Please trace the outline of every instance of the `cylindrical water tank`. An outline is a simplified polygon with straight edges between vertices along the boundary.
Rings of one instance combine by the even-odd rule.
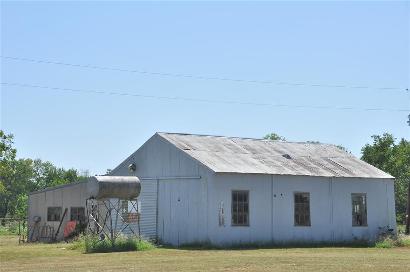
[[[117,198],[127,200],[134,199],[139,196],[141,188],[140,181],[137,177],[133,176],[94,176],[89,178],[87,186],[88,196],[95,199],[100,200],[98,199]]]

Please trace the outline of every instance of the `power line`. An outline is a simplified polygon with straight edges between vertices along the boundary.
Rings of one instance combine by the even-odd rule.
[[[48,86],[36,85],[21,83],[1,82],[2,85],[29,88],[46,89],[56,91],[61,91],[81,93],[87,93],[108,95],[136,97],[153,99],[166,100],[176,100],[194,102],[210,103],[227,104],[246,105],[251,106],[266,106],[286,108],[303,108],[308,109],[331,110],[351,110],[374,111],[408,112],[410,111],[410,109],[384,108],[360,108],[347,106],[343,107],[324,106],[312,105],[301,105],[279,104],[268,103],[250,102],[245,101],[223,100],[204,99],[198,98],[181,97],[177,96],[161,96],[147,95],[123,91],[113,90],[102,90],[80,89],[57,87]]]
[[[144,74],[149,75],[171,77],[184,78],[188,78],[202,80],[210,80],[225,81],[245,83],[250,83],[267,84],[285,86],[313,87],[339,88],[362,89],[374,89],[381,90],[402,91],[404,90],[409,91],[405,88],[395,87],[382,87],[360,86],[349,85],[327,84],[312,84],[306,83],[284,82],[277,82],[266,80],[254,80],[240,79],[221,77],[214,77],[197,75],[187,74],[170,73],[160,72],[154,72],[136,69],[128,69],[103,66],[91,65],[77,64],[55,61],[44,60],[28,58],[18,57],[4,56],[0,55],[1,58],[5,59],[43,64],[59,65],[78,68],[123,72]]]

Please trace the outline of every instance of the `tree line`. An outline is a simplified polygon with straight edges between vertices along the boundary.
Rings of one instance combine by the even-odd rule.
[[[17,151],[14,146],[13,135],[6,133],[0,129],[0,218],[7,217],[11,217],[26,218],[28,194],[33,191],[40,190],[49,187],[79,181],[87,178],[80,175],[76,169],[65,169],[54,165],[50,162],[37,159],[24,158],[16,159]]]
[[[48,187],[70,183],[86,179],[87,177],[80,174],[78,170],[74,169],[65,169],[54,165],[50,162],[37,159],[23,158],[17,159],[17,151],[14,146],[13,135],[6,133],[0,129],[0,218],[5,217],[18,217],[25,218],[27,210],[27,201],[29,192],[43,189]],[[397,141],[392,134],[385,133],[384,135],[372,135],[372,142],[365,145],[361,150],[362,155],[361,159],[374,166],[390,174],[395,177],[395,192],[397,221],[402,223],[405,219],[407,200],[407,192],[410,180],[410,142],[403,138]],[[272,133],[265,136],[266,139],[286,141],[284,137]],[[345,147],[337,146],[346,151]]]

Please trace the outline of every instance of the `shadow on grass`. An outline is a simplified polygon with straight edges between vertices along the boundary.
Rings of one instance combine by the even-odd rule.
[[[304,248],[333,248],[337,247],[344,248],[365,248],[374,247],[374,243],[370,243],[367,241],[354,241],[352,242],[348,242],[332,243],[328,242],[312,243],[303,242],[283,243],[246,243],[234,244],[216,245],[209,242],[183,244],[178,247],[167,244],[162,244],[158,245],[158,247],[170,249],[189,250],[247,250],[270,249],[281,249]]]

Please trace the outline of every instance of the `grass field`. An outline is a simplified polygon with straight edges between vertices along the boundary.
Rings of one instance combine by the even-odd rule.
[[[16,236],[0,236],[0,271],[99,271],[188,271],[297,271],[395,271],[410,271],[410,247],[405,247],[385,249],[371,248],[306,248],[272,249],[224,250],[185,250],[179,249],[157,248],[149,251],[114,253],[84,254],[77,250],[67,249],[67,244],[63,243],[55,244],[32,244],[18,245]]]

